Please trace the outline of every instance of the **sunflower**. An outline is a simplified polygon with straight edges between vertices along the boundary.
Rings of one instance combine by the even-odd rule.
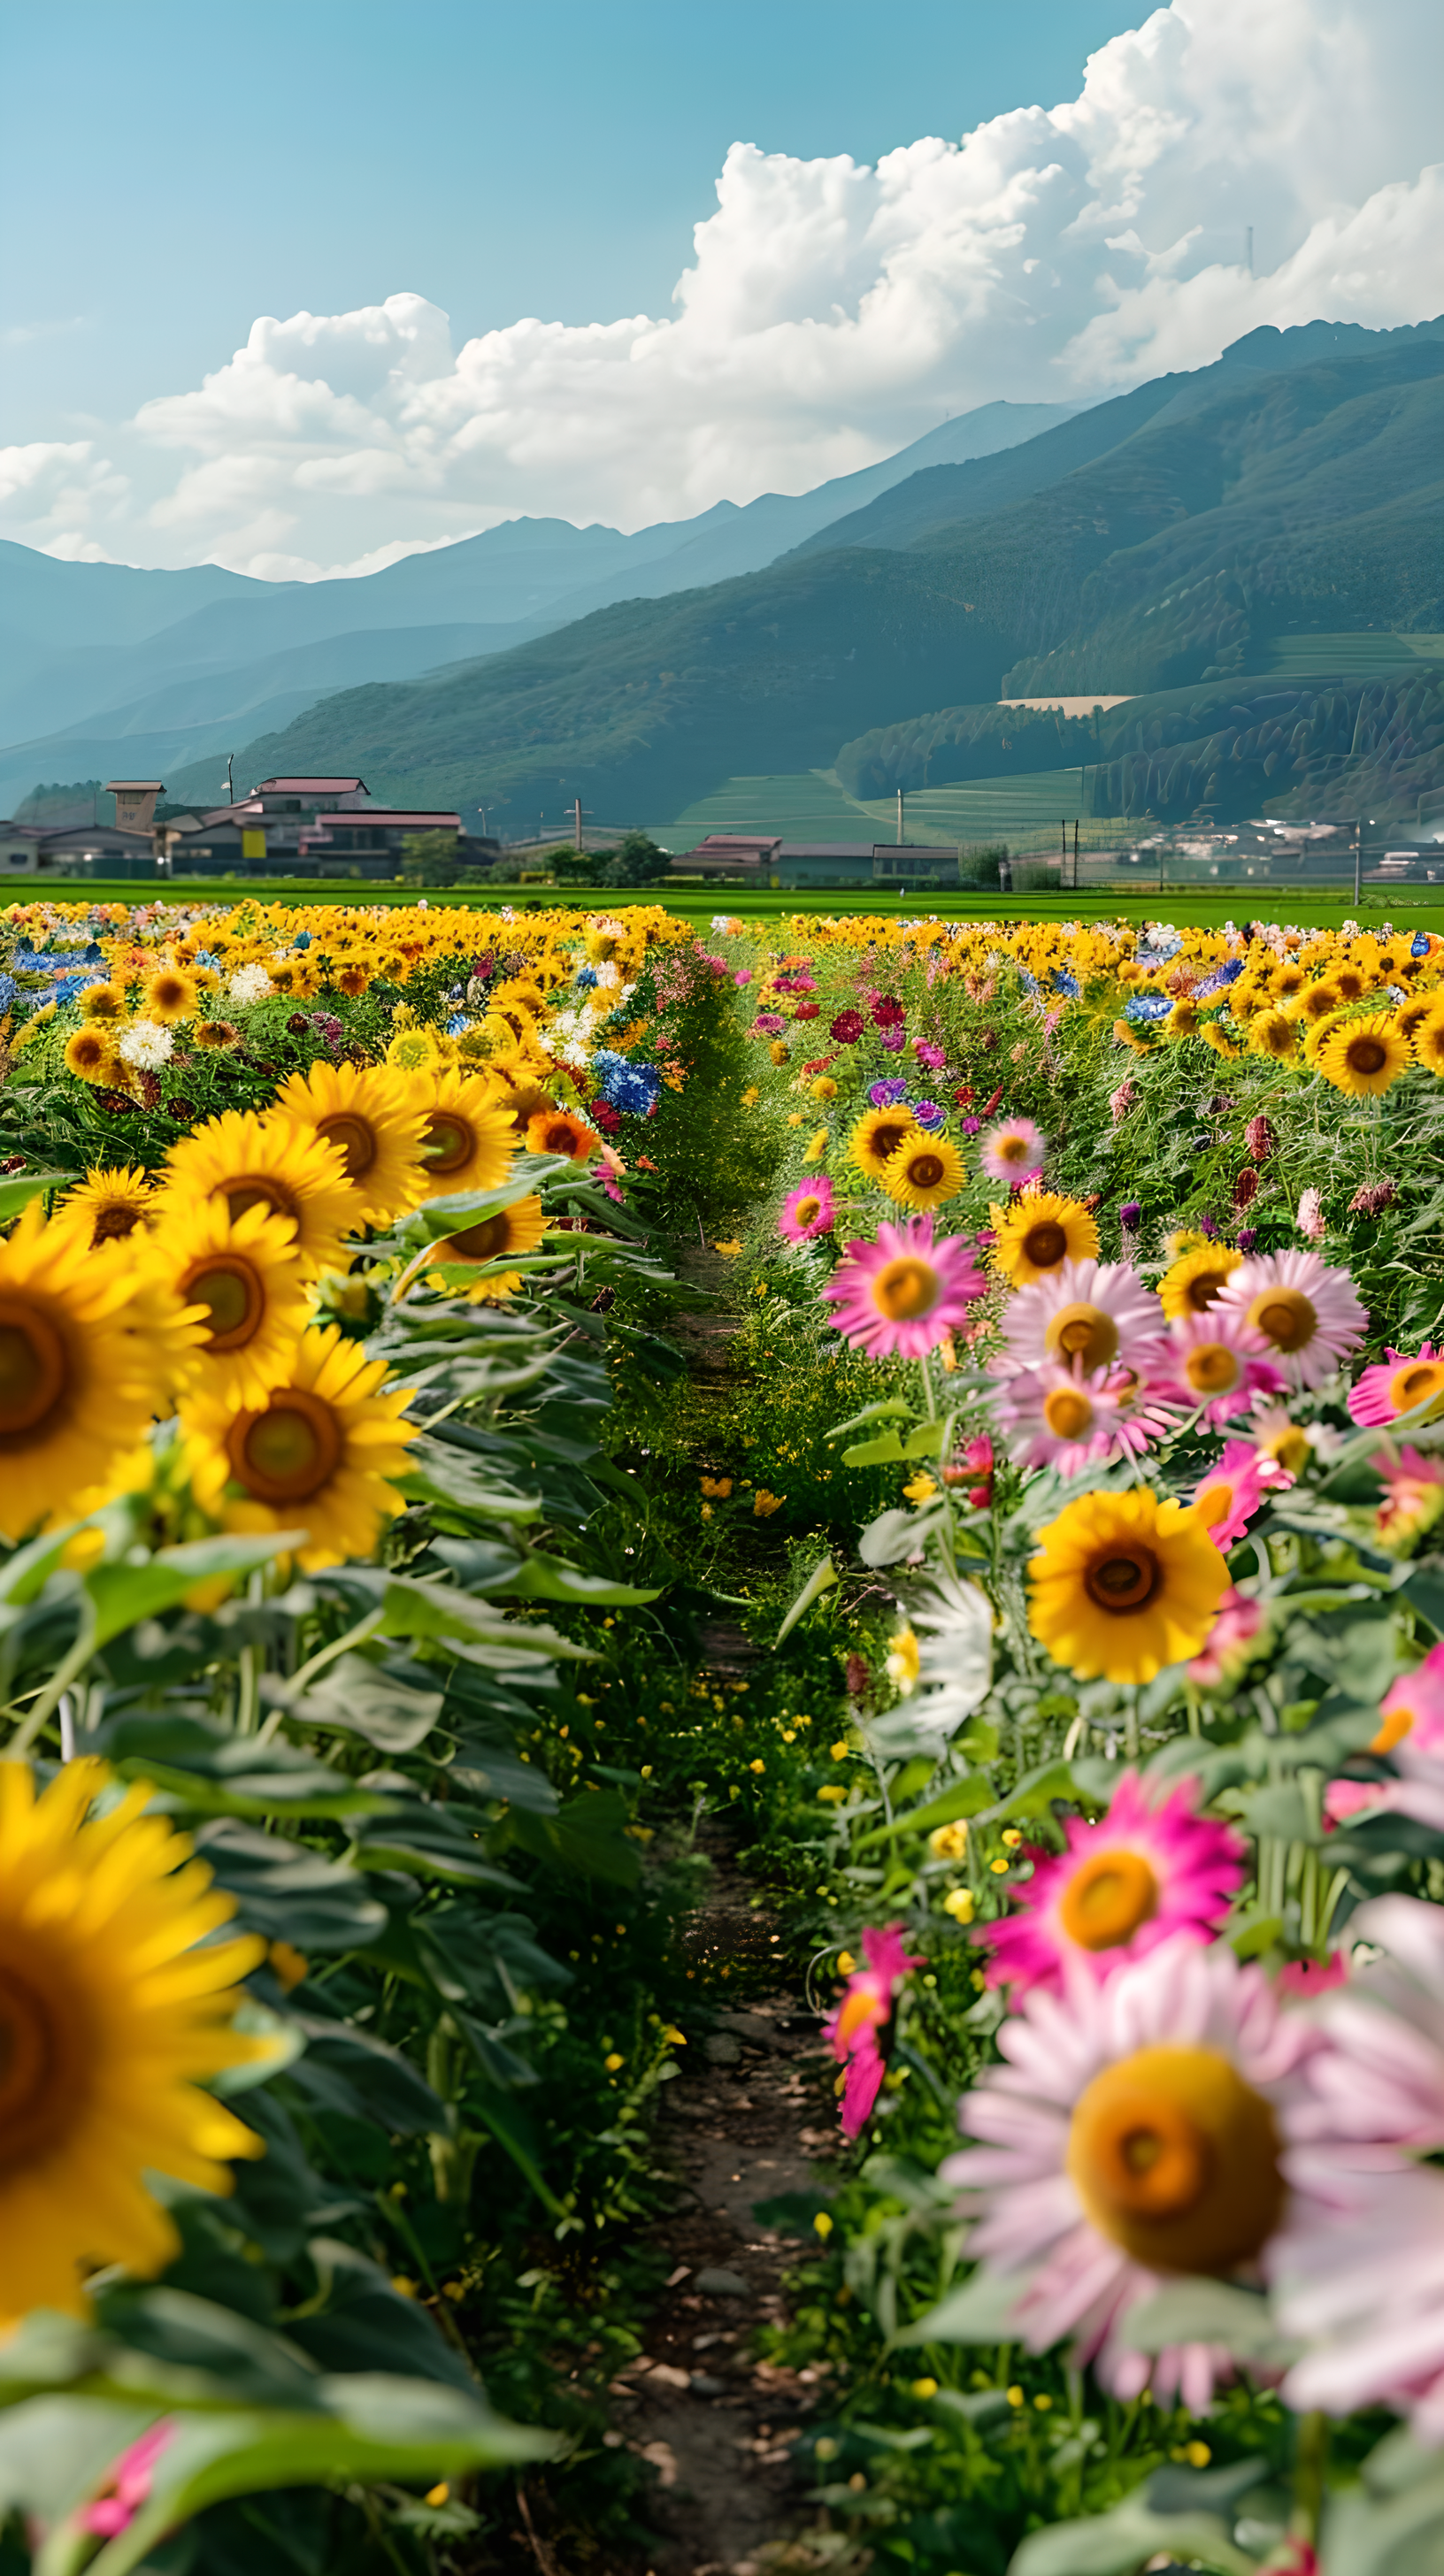
[[[69,1038],[64,1049],[64,1063],[69,1072],[85,1082],[104,1088],[114,1088],[118,1072],[124,1072],[116,1057],[114,1041],[104,1023],[81,1025]]]
[[[1158,1282],[1158,1292],[1165,1318],[1170,1322],[1203,1313],[1216,1302],[1232,1273],[1240,1266],[1243,1256],[1225,1244],[1206,1241],[1182,1252]]]
[[[489,1190],[503,1182],[517,1142],[508,1105],[497,1099],[490,1079],[433,1066],[411,1086],[411,1096],[423,1119],[420,1153],[425,1175],[423,1191],[430,1196]]]
[[[550,1112],[555,1105],[550,1092],[542,1083],[534,1080],[519,1081],[508,1072],[501,1071],[495,1081],[490,1095],[496,1106],[504,1111],[519,1142],[523,1142],[531,1119],[538,1114]]]
[[[434,1032],[426,1026],[408,1026],[397,1031],[386,1048],[384,1061],[402,1074],[413,1077],[423,1076],[437,1068],[442,1060]]]
[[[1357,964],[1346,963],[1335,969],[1332,978],[1341,1000],[1346,1004],[1362,999],[1367,989],[1367,979]]]
[[[202,1021],[193,1030],[194,1043],[203,1050],[216,1051],[232,1048],[240,1044],[241,1032],[235,1024],[225,1021]]]
[[[65,1215],[89,1216],[89,1247],[93,1250],[102,1243],[123,1240],[155,1223],[158,1205],[149,1174],[141,1167],[95,1168],[88,1171],[84,1182],[70,1190],[62,1204]]]
[[[1200,1652],[1229,1579],[1225,1562],[1195,1510],[1141,1489],[1125,1492],[1096,1491],[1070,1503],[1039,1535],[1039,1551],[1030,1561],[1029,1627],[1053,1658],[1081,1680],[1102,1676],[1114,1683],[1147,1683],[1161,1669]]]
[[[310,1318],[310,1297],[296,1253],[294,1222],[257,1203],[233,1218],[223,1199],[210,1198],[173,1211],[154,1239],[154,1259],[184,1307],[196,1310],[199,1336],[193,1364],[197,1384],[232,1405],[263,1403],[269,1389],[283,1379]]]
[[[1164,1034],[1172,1040],[1198,1035],[1202,1024],[1201,1008],[1191,994],[1184,994],[1176,1000],[1164,1024]]]
[[[263,2144],[199,2083],[226,2067],[254,2059],[264,2045],[231,2029],[237,1984],[264,1956],[264,1943],[249,1934],[216,1943],[210,1937],[235,1911],[186,1837],[146,1809],[155,1792],[138,1781],[103,1816],[89,1812],[112,1779],[102,1762],[83,1757],[63,1766],[38,1798],[28,1764],[0,1764],[0,2032],[0,2225],[6,2249],[5,2326],[36,2307],[86,2315],[85,2277],[100,2264],[152,2276],[181,2250],[176,2225],[153,2195],[149,2176],[162,2173],[205,2193],[227,2193],[233,2185],[226,2159],[261,2154]]]
[[[1210,1021],[1203,1026],[1201,1033],[1204,1041],[1225,1061],[1234,1061],[1238,1059],[1240,1051],[1216,1022]]]
[[[385,1067],[315,1063],[307,1075],[293,1074],[276,1097],[275,1109],[309,1128],[339,1151],[368,1223],[384,1223],[423,1195],[429,1182],[421,1148],[426,1115],[413,1086]]]
[[[916,1209],[934,1209],[957,1195],[964,1183],[964,1166],[956,1148],[945,1138],[920,1134],[903,1145],[884,1167],[881,1186],[893,1203]]]
[[[1417,1060],[1436,1075],[1444,1074],[1444,999],[1437,998],[1428,1016],[1416,1027],[1412,1042]]]
[[[866,1113],[853,1129],[848,1146],[849,1157],[870,1181],[882,1182],[892,1157],[906,1147],[929,1141],[917,1126],[909,1109],[900,1105],[874,1108]]]
[[[0,1249],[0,1531],[15,1540],[40,1524],[70,1516],[73,1497],[103,1487],[119,1461],[137,1448],[166,1399],[179,1312],[172,1301],[151,1297],[123,1258],[93,1259],[90,1220],[61,1213],[46,1225],[33,1199]]]
[[[263,1405],[238,1410],[218,1393],[198,1389],[183,1395],[179,1412],[189,1443],[193,1487],[202,1506],[245,1527],[305,1532],[296,1560],[307,1573],[372,1554],[382,1523],[405,1507],[389,1479],[405,1471],[405,1448],[417,1432],[399,1420],[411,1388],[384,1389],[385,1362],[366,1362],[362,1348],[333,1325],[308,1331],[296,1347],[286,1377],[271,1388]],[[228,1487],[238,1508],[227,1511]]]
[[[193,976],[175,967],[162,967],[145,984],[143,1008],[145,1016],[164,1026],[184,1021],[194,1015],[198,997],[198,987]]]
[[[589,1161],[601,1148],[602,1139],[580,1116],[562,1109],[551,1108],[537,1112],[528,1122],[527,1143],[532,1153],[563,1156],[579,1164]]]
[[[1336,1089],[1349,1096],[1377,1096],[1387,1090],[1411,1064],[1411,1047],[1391,1013],[1375,1012],[1355,1018],[1333,1032],[1318,1052],[1317,1069]]]
[[[1250,1050],[1282,1062],[1291,1059],[1297,1052],[1298,1026],[1295,1018],[1281,1008],[1264,1008],[1252,1018],[1248,1031]]]
[[[126,1017],[126,1001],[123,989],[111,980],[91,985],[80,998],[80,1007],[83,1019],[93,1021],[117,1021]]]
[[[1420,1029],[1439,1012],[1439,995],[1426,991],[1415,994],[1394,1013],[1394,1023],[1401,1033],[1412,1045]]]
[[[1300,995],[1296,1008],[1296,1015],[1311,1025],[1331,1016],[1339,1007],[1342,997],[1336,985],[1325,978],[1310,985]]]
[[[163,1194],[166,1214],[185,1207],[198,1196],[226,1201],[232,1218],[259,1204],[295,1224],[297,1256],[307,1277],[340,1263],[342,1239],[363,1221],[358,1195],[347,1180],[338,1150],[285,1116],[228,1111],[181,1138],[169,1151]]]
[[[438,1250],[447,1262],[487,1263],[502,1258],[516,1258],[537,1250],[546,1229],[541,1198],[534,1195],[519,1200],[438,1243]]]
[[[1025,1287],[1057,1270],[1063,1262],[1096,1259],[1100,1241],[1094,1219],[1078,1201],[1054,1194],[1038,1192],[1021,1195],[1008,1209],[993,1205],[988,1213],[995,1235],[994,1262],[1014,1287]]]

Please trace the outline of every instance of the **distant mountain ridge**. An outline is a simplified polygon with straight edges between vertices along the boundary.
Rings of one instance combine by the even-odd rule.
[[[994,403],[940,424],[898,455],[797,496],[766,494],[744,506],[722,501],[699,517],[631,533],[547,518],[515,520],[453,545],[421,551],[367,577],[272,585],[213,566],[173,572],[66,562],[0,541],[0,744],[0,802],[11,801],[39,776],[128,769],[161,774],[262,731],[280,730],[326,693],[370,681],[406,681],[450,662],[493,654],[622,597],[655,597],[758,569],[840,515],[866,505],[918,465],[982,455],[1071,416],[1072,406]]]
[[[1213,367],[1163,378],[990,458],[921,470],[761,572],[661,599],[620,602],[504,653],[410,683],[344,691],[247,749],[248,770],[359,768],[379,792],[465,808],[480,798],[509,834],[577,797],[603,820],[680,811],[728,779],[831,767],[842,741],[913,719],[919,708],[967,709],[1026,694],[1155,695],[1267,666],[1276,637],[1302,630],[1444,631],[1444,321],[1387,333],[1318,325],[1293,333],[1252,333]],[[935,525],[940,475],[954,515]],[[1429,783],[1410,773],[1412,805]],[[1204,747],[1218,727],[1200,717]]]

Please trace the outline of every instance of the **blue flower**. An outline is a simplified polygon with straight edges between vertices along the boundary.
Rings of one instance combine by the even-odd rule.
[[[294,950],[305,951],[312,945],[312,935],[309,931],[303,930],[296,934],[292,944]]]
[[[1155,994],[1134,994],[1126,1004],[1124,1017],[1135,1022],[1155,1023],[1167,1017],[1173,1005],[1167,996]]]
[[[946,1111],[935,1102],[925,1100],[916,1104],[913,1113],[916,1124],[927,1132],[936,1133],[946,1125]]]
[[[583,991],[595,989],[598,981],[595,969],[590,966],[583,966],[574,977],[575,988]]]
[[[1076,998],[1081,994],[1081,986],[1078,978],[1069,970],[1059,968],[1054,970],[1051,979],[1053,989],[1069,997]]]
[[[593,1069],[602,1075],[602,1097],[619,1112],[636,1115],[648,1115],[659,1097],[663,1082],[657,1068],[650,1064],[633,1062],[611,1050],[601,1049],[594,1056]]]
[[[104,953],[98,944],[92,941],[86,947],[84,951],[84,961],[88,964],[104,964]]]
[[[1025,992],[1033,994],[1039,990],[1038,980],[1025,968],[1020,968],[1020,978]]]
[[[447,1034],[451,1037],[459,1036],[469,1025],[468,1016],[464,1013],[458,1013],[448,1019],[447,1026]]]
[[[1410,956],[1417,958],[1426,956],[1430,949],[1429,934],[1419,930],[1414,936],[1410,945]]]
[[[1230,958],[1214,969],[1195,989],[1195,999],[1207,998],[1216,992],[1229,988],[1245,971],[1245,961],[1240,958]]]
[[[15,979],[12,975],[0,972],[0,1017],[6,1015],[13,1007],[17,991]]]

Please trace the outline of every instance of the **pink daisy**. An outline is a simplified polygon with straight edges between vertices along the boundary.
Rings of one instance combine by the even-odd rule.
[[[940,2178],[964,2188],[979,2219],[968,2250],[1018,2289],[1004,2331],[1040,2352],[1068,2336],[1076,2363],[1095,2361],[1103,2384],[1123,2400],[1151,2385],[1158,2398],[1200,2412],[1230,2364],[1226,2348],[1201,2342],[1172,2347],[1152,2357],[1127,2345],[1128,2316],[1169,2277],[1255,2275],[1282,2218],[1286,2195],[1277,2154],[1306,2098],[1302,2066],[1323,2043],[1304,2011],[1286,2010],[1260,1966],[1241,1964],[1225,1942],[1201,1947],[1185,1936],[1102,1979],[1068,1959],[1063,1993],[1036,1986],[998,2031],[1004,2065],[985,2068],[959,2107],[961,2127],[984,2143],[946,2161]]]
[[[1419,2161],[1444,2151],[1444,1909],[1400,1894],[1366,1902],[1351,1918],[1350,1932],[1386,1952],[1321,2001],[1316,2011],[1329,2043],[1306,2070],[1316,2118],[1300,2124],[1284,2164],[1296,2196],[1287,2226],[1267,2256],[1283,2332],[1310,2345],[1283,2385],[1291,2406],[1340,2414],[1380,2402],[1410,2414],[1415,2438],[1433,2448],[1444,2442],[1444,2169]]]
[[[1198,1782],[1187,1777],[1159,1800],[1134,1770],[1121,1773],[1107,1816],[1093,1825],[1078,1817],[1066,1820],[1067,1849],[1061,1856],[1034,1852],[1032,1880],[1017,1892],[1022,1910],[1004,1921],[976,1929],[972,1939],[993,1949],[986,1980],[993,1985],[1061,1987],[1070,1958],[1101,1980],[1178,1935],[1200,1942],[1213,1938],[1243,1877],[1245,1847],[1229,1827],[1197,1813]]]
[[[1045,1136],[1031,1120],[1020,1117],[1001,1122],[983,1136],[979,1149],[980,1168],[989,1179],[1002,1184],[1025,1181],[1042,1168],[1046,1144]]]
[[[1289,1476],[1270,1477],[1264,1455],[1248,1441],[1227,1442],[1217,1461],[1201,1478],[1189,1500],[1198,1508],[1216,1547],[1225,1553],[1243,1533],[1269,1492],[1286,1489],[1294,1480]]]
[[[1217,1428],[1248,1409],[1254,1394],[1275,1394],[1284,1383],[1264,1336],[1236,1316],[1216,1307],[1174,1319],[1171,1328],[1173,1385],[1180,1403],[1199,1410],[1201,1421]]]
[[[1406,1815],[1436,1831],[1444,1831],[1444,1645],[1437,1644],[1417,1667],[1394,1682],[1380,1704],[1380,1728],[1365,1749],[1370,1754],[1391,1759],[1396,1776],[1364,1782],[1347,1778],[1331,1780],[1324,1791],[1324,1813],[1332,1827],[1361,1814],[1395,1813]]]
[[[1247,1258],[1224,1285],[1215,1304],[1218,1311],[1234,1314],[1259,1331],[1296,1386],[1315,1387],[1325,1382],[1362,1339],[1369,1320],[1346,1269],[1328,1267],[1316,1252],[1291,1250]]]
[[[1248,1661],[1260,1632],[1266,1626],[1266,1613],[1261,1604],[1231,1586],[1221,1598],[1213,1626],[1200,1653],[1187,1664],[1188,1677],[1197,1687],[1208,1688],[1231,1681]],[[1219,1532],[1215,1529],[1212,1534],[1219,1545]]]
[[[857,2138],[871,2115],[886,2069],[878,2041],[878,2031],[891,2017],[895,1990],[902,1977],[921,1962],[907,1954],[898,1922],[879,1929],[866,1928],[860,1936],[867,1965],[850,1973],[842,2000],[826,2026],[825,2032],[835,2056],[845,2067],[841,2106],[842,2129],[849,2138]]]
[[[1406,1552],[1421,1533],[1432,1527],[1444,1511],[1444,1463],[1404,1443],[1396,1456],[1378,1453],[1368,1462],[1386,1487],[1376,1512],[1376,1531],[1381,1544],[1392,1551]]]
[[[880,1222],[875,1245],[857,1239],[846,1246],[846,1256],[823,1291],[837,1306],[836,1324],[845,1339],[874,1356],[922,1357],[965,1321],[969,1302],[985,1293],[986,1277],[974,1264],[974,1247],[968,1238],[951,1235],[934,1244],[931,1215],[895,1224]]]
[[[1348,1409],[1355,1422],[1368,1426],[1391,1422],[1427,1403],[1429,1410],[1420,1418],[1431,1421],[1444,1407],[1444,1353],[1437,1354],[1427,1341],[1412,1359],[1389,1347],[1384,1360],[1366,1367],[1349,1395]]]
[[[1172,1415],[1150,1402],[1127,1372],[1100,1370],[1086,1376],[1080,1369],[1055,1361],[1018,1372],[1005,1381],[995,1400],[999,1425],[1008,1433],[1011,1454],[1024,1467],[1051,1467],[1067,1479],[1089,1466],[1141,1451],[1172,1426]]]
[[[1004,1319],[1005,1354],[994,1364],[998,1374],[1072,1358],[1088,1371],[1118,1366],[1138,1373],[1151,1368],[1168,1350],[1160,1301],[1129,1263],[1103,1264],[1089,1259],[1062,1263],[1057,1271],[1016,1291],[1009,1300]]]
[[[778,1219],[778,1231],[789,1242],[800,1243],[830,1231],[834,1221],[834,1200],[832,1184],[827,1177],[821,1176],[796,1188],[787,1197]]]

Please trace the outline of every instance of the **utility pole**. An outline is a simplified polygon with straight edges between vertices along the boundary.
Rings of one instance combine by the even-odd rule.
[[[228,802],[234,805],[233,774],[233,763],[234,755],[230,753],[227,757]]]
[[[897,791],[897,845],[901,848],[904,844],[904,791],[900,786]]]
[[[1360,904],[1361,894],[1362,844],[1362,817],[1356,823],[1354,866],[1354,904],[1356,917]]]
[[[583,834],[582,809],[579,796],[574,803],[574,847],[580,853],[583,848]]]

